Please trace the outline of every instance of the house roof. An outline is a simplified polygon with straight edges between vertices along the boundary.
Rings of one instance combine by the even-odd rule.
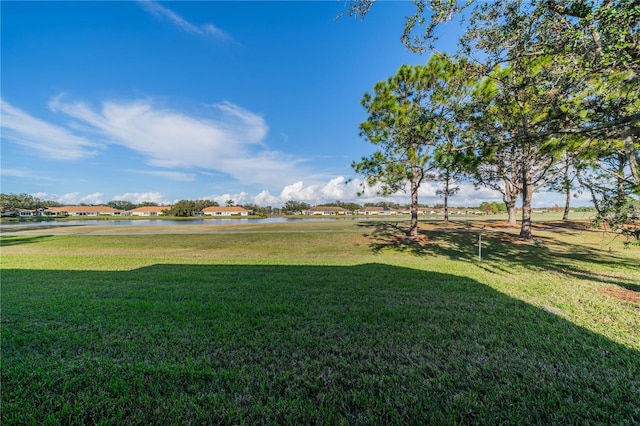
[[[143,207],[139,207],[126,211],[129,212],[157,212],[159,213],[165,210],[168,210],[172,207],[168,206],[141,206]]]
[[[397,210],[387,207],[379,207],[373,206],[369,206],[361,209],[359,209],[359,211],[366,212],[374,212],[393,211],[397,211]]]
[[[99,213],[109,213],[124,212],[121,210],[115,209],[111,207],[107,206],[82,206],[68,205],[70,206],[55,207],[51,207],[47,210],[54,212],[76,212]]]
[[[202,208],[202,212],[206,213],[209,212],[238,212],[236,213],[245,212],[249,212],[249,210],[239,206],[211,206],[203,209]]]
[[[347,212],[348,210],[344,208],[337,206],[314,206],[307,210],[307,211],[318,212],[316,211],[335,212]]]

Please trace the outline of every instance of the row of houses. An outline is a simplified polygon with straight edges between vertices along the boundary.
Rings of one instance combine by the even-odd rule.
[[[137,208],[130,210],[121,210],[106,206],[101,205],[97,206],[72,206],[52,207],[44,209],[34,210],[17,209],[18,217],[47,216],[55,217],[58,216],[132,216],[153,217],[165,215],[170,208],[169,206],[146,206]],[[249,216],[252,212],[242,207],[237,206],[229,207],[216,207],[212,206],[195,213],[194,216]]]
[[[410,209],[394,209],[387,207],[366,207],[353,211],[353,212],[344,208],[335,206],[316,206],[304,211],[303,209],[302,214],[307,215],[321,215],[325,216],[342,215],[352,215],[378,216],[382,215],[385,216],[410,214]],[[449,208],[449,214],[454,215],[480,215],[484,214],[480,209],[467,209]],[[418,214],[425,215],[429,215],[442,214],[443,209],[430,208],[426,207],[418,207]]]
[[[171,206],[144,206],[129,210],[121,210],[106,206],[72,206],[52,207],[44,209],[32,210],[18,209],[17,212],[19,217],[46,216],[128,216],[155,217],[165,215]],[[303,215],[337,216],[342,215],[387,216],[411,214],[409,209],[394,209],[386,207],[366,207],[353,211],[337,206],[317,206],[301,211]],[[248,216],[254,213],[240,206],[211,206],[194,213],[194,216],[213,216],[217,217],[242,216]],[[479,209],[469,209],[449,208],[449,215],[480,215],[485,214]],[[442,214],[442,209],[422,207],[417,210],[419,215],[429,215]]]

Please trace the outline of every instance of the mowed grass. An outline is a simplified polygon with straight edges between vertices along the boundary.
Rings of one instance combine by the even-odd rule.
[[[420,241],[409,243],[397,236],[404,224],[376,221],[342,222],[214,229],[218,233],[108,235],[103,228],[81,227],[82,235],[45,235],[36,231],[2,235],[1,322],[2,424],[556,424],[640,424],[640,304],[611,296],[611,290],[640,294],[640,252],[607,234],[573,230],[566,232],[538,232],[535,243],[514,242],[511,232],[483,231],[483,260],[478,260],[477,232],[428,231]],[[482,226],[458,224],[467,231]]]

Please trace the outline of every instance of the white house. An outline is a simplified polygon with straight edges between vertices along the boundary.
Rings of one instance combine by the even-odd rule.
[[[101,206],[73,206],[51,207],[44,211],[49,213],[49,215],[56,216],[66,213],[71,216],[98,216],[102,215],[119,216],[125,213],[123,210],[119,210],[108,206]]]
[[[378,207],[368,206],[370,207],[365,207],[356,211],[356,214],[369,215],[391,215],[402,214],[402,212],[395,209],[392,209],[388,207]]]
[[[344,208],[336,206],[315,206],[301,212],[305,215],[323,215],[327,216],[332,215],[342,215],[351,214],[351,212]]]
[[[238,206],[223,206],[225,207],[217,206],[211,206],[203,209],[202,212],[204,215],[215,216],[249,216],[252,212],[242,207]]]
[[[35,212],[33,210],[21,209],[17,209],[18,215],[20,217],[30,217],[35,216]]]
[[[129,210],[125,213],[135,216],[152,217],[164,215],[164,211],[168,210],[172,207],[168,206],[144,206]]]

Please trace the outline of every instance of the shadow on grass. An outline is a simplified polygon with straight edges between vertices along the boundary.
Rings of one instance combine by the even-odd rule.
[[[580,245],[571,244],[538,232],[533,242],[519,240],[515,234],[488,229],[453,229],[420,230],[420,239],[414,240],[404,238],[404,228],[391,223],[378,222],[375,226],[373,233],[368,235],[372,251],[376,253],[390,249],[409,253],[419,256],[439,255],[452,259],[473,262],[486,270],[508,272],[505,265],[516,263],[522,267],[557,272],[580,279],[595,279],[599,281],[620,286],[630,290],[640,292],[640,282],[626,282],[615,276],[587,271],[580,263],[585,263],[610,266],[615,265],[623,268],[640,272],[640,262],[610,252]],[[478,234],[482,232],[482,262],[478,262]]]
[[[45,239],[50,238],[47,236],[10,236],[2,235],[0,239],[0,247],[27,244],[39,242],[43,241]]]
[[[81,224],[77,225],[70,225],[58,222],[53,222],[49,224],[31,224],[9,225],[10,226],[4,225],[0,226],[0,230],[4,236],[15,232],[30,231],[36,230],[39,231],[43,231],[49,229],[55,229],[63,227],[66,229],[71,229],[71,227],[77,227],[86,226]]]
[[[508,297],[469,278],[379,264],[368,264],[350,267],[233,265],[156,265],[126,272],[35,270],[2,270],[2,424],[46,423],[213,424],[257,423],[290,424],[361,424],[546,423],[568,424],[640,422],[640,353],[525,303]]]

